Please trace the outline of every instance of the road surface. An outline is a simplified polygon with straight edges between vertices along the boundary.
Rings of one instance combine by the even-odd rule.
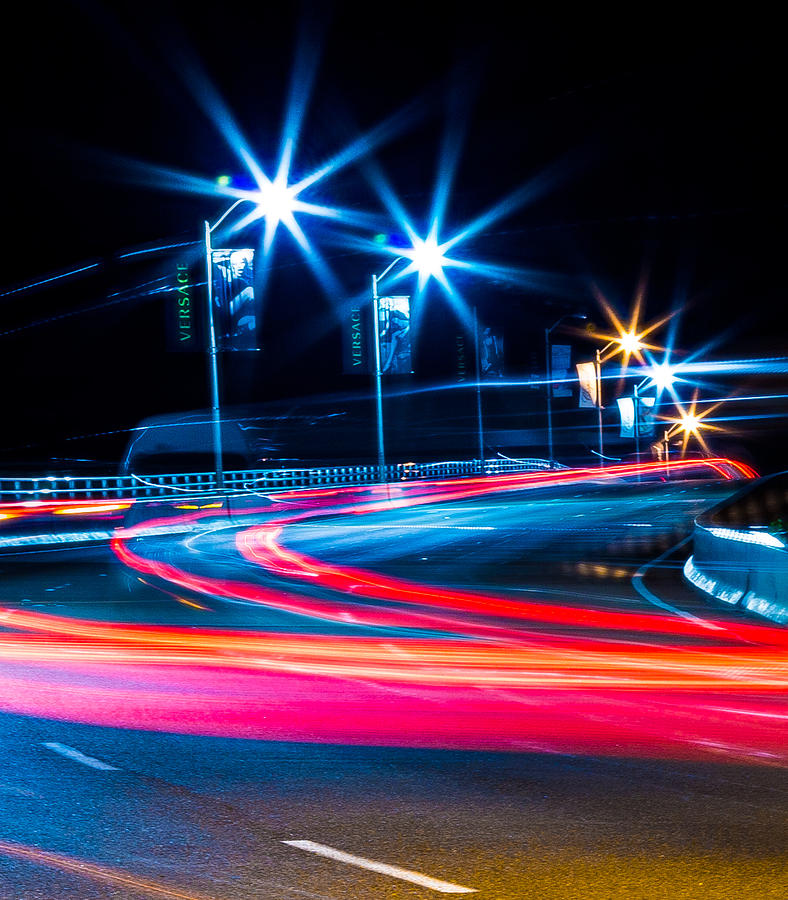
[[[187,533],[136,537],[124,543],[137,569],[126,569],[106,547],[4,557],[0,662],[0,810],[0,898],[421,898],[469,892],[494,899],[598,897],[782,897],[787,895],[784,648],[778,631],[709,604],[682,581],[683,542],[693,517],[737,489],[737,484],[690,481],[670,484],[585,484],[422,503],[381,503],[368,510],[278,504],[245,523],[195,521]]]

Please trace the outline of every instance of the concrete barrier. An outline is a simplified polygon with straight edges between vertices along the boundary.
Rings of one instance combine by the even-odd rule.
[[[788,550],[785,533],[778,533],[762,520],[773,517],[776,522],[784,521],[784,503],[788,493],[788,473],[782,473],[759,482],[697,519],[694,530],[694,552],[685,563],[684,574],[688,581],[708,595],[724,603],[740,607],[779,624],[788,624]]]

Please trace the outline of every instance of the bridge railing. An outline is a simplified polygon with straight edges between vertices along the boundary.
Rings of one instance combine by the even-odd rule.
[[[215,472],[196,472],[153,475],[45,476],[0,477],[0,503],[6,502],[175,497],[179,495],[216,492],[218,488]],[[224,472],[225,492],[267,491],[297,487],[350,484],[371,484],[379,481],[379,471],[376,465],[310,468],[233,470]],[[544,470],[560,467],[543,459],[495,459],[485,460],[444,461],[425,463],[399,463],[386,466],[386,480],[392,482],[459,477],[483,474],[490,475],[533,470]]]

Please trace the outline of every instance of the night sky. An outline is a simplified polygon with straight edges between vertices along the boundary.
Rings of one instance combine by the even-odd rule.
[[[609,19],[590,12],[545,18],[488,4],[463,13],[456,4],[251,4],[208,8],[172,3],[18,5],[4,17],[10,53],[2,60],[4,91],[5,252],[0,292],[4,426],[0,452],[7,465],[37,465],[53,456],[117,461],[131,427],[147,416],[198,408],[207,403],[207,374],[202,356],[167,352],[160,298],[132,291],[156,266],[121,264],[117,255],[146,245],[199,242],[203,220],[220,216],[227,199],[167,190],[145,174],[149,165],[214,179],[221,174],[244,175],[239,159],[197,101],[210,83],[228,106],[267,174],[275,171],[285,103],[298,48],[318,65],[291,171],[297,179],[370,130],[398,113],[401,127],[373,152],[316,185],[308,200],[388,216],[366,176],[371,163],[384,173],[418,228],[426,232],[442,141],[455,134],[462,148],[443,227],[449,235],[529,181],[545,189],[481,230],[456,253],[540,273],[528,287],[458,275],[458,290],[506,335],[509,375],[537,375],[543,329],[566,311],[581,310],[603,326],[594,286],[625,316],[641,283],[646,322],[677,308],[675,348],[713,359],[786,356],[782,247],[784,240],[784,74],[776,26],[763,20],[690,20],[655,8]],[[341,285],[341,297],[327,297],[284,228],[277,232],[264,307],[263,352],[225,361],[225,400],[230,404],[366,389],[367,383],[343,376],[337,309],[391,259],[343,245],[341,224],[305,217],[299,221]],[[453,379],[455,318],[435,284],[424,297],[414,385]],[[777,446],[785,436],[785,417],[740,423],[732,445],[769,468],[786,468]],[[716,395],[787,394],[784,376],[721,379],[703,389]],[[735,414],[785,414],[785,399],[736,405]],[[19,290],[52,274],[99,262],[92,274]],[[575,351],[590,358],[595,342],[577,337]],[[70,437],[115,432],[109,440]],[[523,408],[540,409],[533,391]],[[367,239],[377,230],[349,229]]]

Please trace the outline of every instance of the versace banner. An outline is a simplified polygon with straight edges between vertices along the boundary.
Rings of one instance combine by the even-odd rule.
[[[254,249],[218,249],[212,251],[213,295],[214,322],[219,350],[227,351],[250,351],[259,350],[258,335],[258,320],[259,312],[254,289]]]
[[[409,374],[413,373],[410,334],[410,298],[406,296],[395,296],[378,298],[378,309],[381,367],[382,374]]]
[[[203,300],[204,279],[195,278],[195,265],[184,260],[178,260],[173,263],[172,274],[165,279],[168,286],[165,304],[167,347],[170,352],[204,351],[202,318],[205,308]]]
[[[373,344],[370,338],[371,325],[370,316],[370,300],[354,303],[345,319],[342,328],[343,362],[343,370],[345,374],[369,374],[371,370],[370,361],[370,349]]]

